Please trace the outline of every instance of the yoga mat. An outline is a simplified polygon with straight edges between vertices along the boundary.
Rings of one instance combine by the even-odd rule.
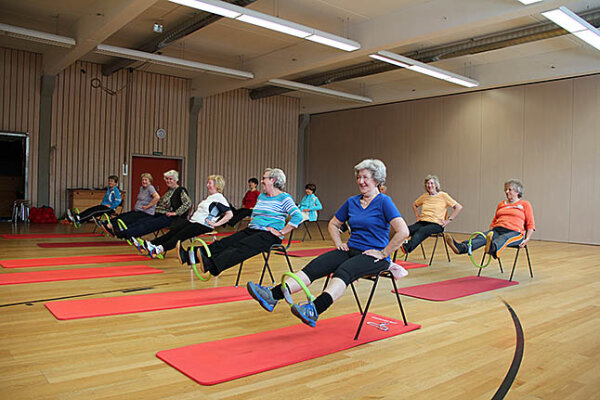
[[[361,318],[359,312],[338,317],[318,321],[316,328],[311,328],[303,324],[237,337],[187,346],[158,352],[157,357],[197,382],[204,385],[211,385],[266,371],[348,349],[366,343],[394,336],[420,328],[420,325],[412,324],[404,326],[402,321],[369,313],[358,340],[352,340]],[[381,319],[394,322],[387,325],[390,330],[386,331],[367,324],[367,321],[378,324],[382,322]]]
[[[427,300],[438,301],[445,301],[457,298],[464,297],[478,293],[489,291],[510,286],[517,285],[519,282],[485,277],[471,276],[428,284],[409,287],[399,288],[398,293],[409,296]]]
[[[299,250],[289,251],[287,252],[288,256],[299,257],[313,257],[321,255],[332,250],[333,250],[337,249],[334,247],[330,247],[326,248],[322,248],[310,249]],[[279,254],[284,254],[280,252],[279,252]]]
[[[88,233],[75,233],[59,234],[53,233],[55,234],[4,234],[0,235],[3,239],[31,239],[54,238],[63,238],[84,237],[98,237],[103,236],[102,234]]]
[[[91,268],[30,272],[5,273],[0,275],[0,285],[45,282],[86,279],[112,277],[162,273],[163,271],[143,265],[135,265],[131,266],[119,266],[113,267]]]
[[[66,320],[124,314],[163,310],[232,302],[252,299],[244,287],[231,287],[208,288],[204,289],[125,296],[57,301],[45,303],[46,308],[59,320]]]
[[[92,264],[116,262],[139,261],[148,261],[148,258],[140,255],[122,254],[124,255],[101,255],[83,256],[61,257],[48,258],[28,259],[4,260],[0,260],[0,266],[7,268],[20,268],[35,267],[50,266],[65,265],[88,264]]]
[[[49,243],[38,243],[37,246],[44,248],[62,248],[85,247],[102,247],[121,246],[128,245],[128,243],[124,241],[113,241],[109,242],[105,241],[99,242],[71,242]]]
[[[423,268],[428,266],[428,264],[418,263],[416,263],[405,261],[398,260],[394,262],[406,269],[410,269]]]

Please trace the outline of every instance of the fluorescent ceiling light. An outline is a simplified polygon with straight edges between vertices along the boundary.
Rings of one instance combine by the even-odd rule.
[[[543,1],[544,0],[519,0],[522,4],[527,5]]]
[[[287,80],[279,79],[272,79],[268,82],[276,86],[287,88],[299,91],[313,93],[333,97],[341,98],[361,103],[371,103],[374,101],[370,98],[366,97],[320,87]]]
[[[234,8],[228,7],[224,7],[219,3],[224,3],[220,1],[206,0],[199,1],[193,0],[168,0],[175,3],[193,8],[199,9],[207,12],[220,15],[229,18],[234,18],[238,17],[242,14]],[[233,5],[229,6],[238,7]]]
[[[347,51],[353,51],[361,48],[360,43],[332,34],[266,14],[218,0],[170,0],[168,1],[213,13],[283,33]]]
[[[371,54],[370,57],[382,61],[405,68],[440,79],[453,83],[467,87],[474,87],[479,86],[479,82],[475,80],[420,62],[407,57],[402,56],[392,52],[386,51],[380,51],[375,54]]]
[[[5,35],[22,39],[63,47],[72,47],[76,45],[75,39],[68,37],[28,29],[0,23],[0,32],[4,33]]]
[[[254,78],[254,75],[250,72],[238,70],[176,58],[149,53],[136,50],[101,44],[97,46],[96,53],[114,56],[168,66],[175,66],[184,69],[200,71],[237,78],[248,79]]]
[[[563,6],[557,9],[542,13],[542,15],[549,19],[566,30],[572,33],[592,46],[599,50],[600,50],[600,31],[566,7]]]

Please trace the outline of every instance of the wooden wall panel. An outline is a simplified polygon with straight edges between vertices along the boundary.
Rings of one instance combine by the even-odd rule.
[[[0,48],[0,131],[29,133],[30,140],[29,145],[29,172],[28,189],[29,197],[35,205],[37,197],[37,175],[38,155],[37,148],[39,136],[39,111],[41,74],[42,68],[42,55],[12,49]]]
[[[575,80],[573,91],[574,95],[573,112],[573,148],[572,167],[570,176],[571,184],[569,229],[570,241],[581,243],[600,243],[600,214],[597,209],[600,202],[600,74]]]
[[[285,172],[287,179],[286,190],[296,198],[297,153],[299,100],[291,97],[281,96],[258,100],[250,100],[247,90],[236,90],[204,99],[203,106],[200,112],[198,126],[198,141],[196,169],[197,185],[196,200],[203,199],[208,195],[205,183],[206,177],[211,174],[219,174],[224,176],[226,183],[224,193],[228,200],[237,207],[241,206],[241,200],[247,189],[247,180],[251,177],[259,178],[266,167],[280,168]]]
[[[423,190],[422,180],[427,173],[436,173],[440,178],[443,188],[466,208],[449,230],[466,233],[486,228],[494,214],[496,204],[504,198],[502,183],[511,178],[524,179],[525,197],[533,203],[538,231],[533,238],[539,239],[600,244],[600,218],[596,211],[600,198],[600,112],[600,75],[444,97],[418,100],[352,110],[313,115],[309,127],[307,162],[307,179],[325,183],[318,194],[324,205],[323,218],[329,218],[345,198],[356,193],[355,183],[347,177],[353,165],[367,155],[383,159],[388,167],[389,192],[409,223],[415,220],[409,206]]]

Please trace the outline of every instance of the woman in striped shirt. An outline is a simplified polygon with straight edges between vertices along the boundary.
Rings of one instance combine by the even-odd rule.
[[[253,210],[250,223],[247,228],[238,232],[233,235],[214,242],[209,246],[211,257],[207,256],[205,249],[201,247],[193,250],[185,250],[179,245],[178,255],[181,263],[195,264],[204,272],[208,272],[214,276],[218,276],[221,272],[238,264],[245,260],[258,254],[269,250],[271,245],[281,243],[284,235],[296,228],[302,221],[302,216],[292,197],[283,191],[285,187],[286,177],[281,169],[267,167],[261,179],[262,191]],[[287,224],[285,219],[290,218]]]

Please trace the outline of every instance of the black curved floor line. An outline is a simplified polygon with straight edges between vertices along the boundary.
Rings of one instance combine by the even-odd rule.
[[[516,330],[516,345],[513,360],[503,381],[498,389],[492,398],[492,400],[502,400],[504,398],[511,387],[516,377],[523,357],[524,349],[524,335],[522,327],[518,317],[516,313],[506,301],[502,300],[510,313]]]

